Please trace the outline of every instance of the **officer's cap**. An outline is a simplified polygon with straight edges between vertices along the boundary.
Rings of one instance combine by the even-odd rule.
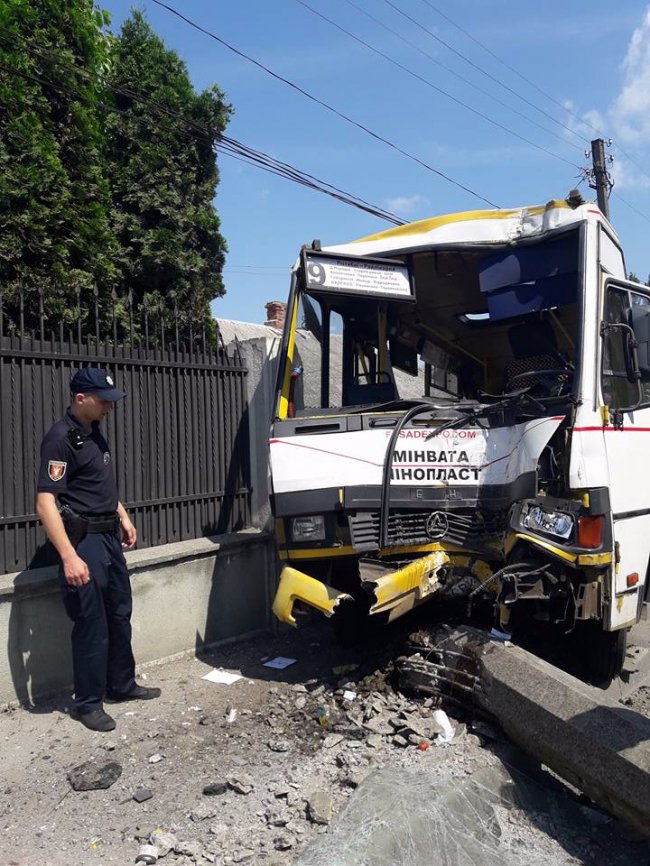
[[[80,393],[87,394],[95,394],[104,400],[113,402],[121,399],[125,396],[125,392],[115,387],[112,377],[104,371],[98,368],[86,367],[76,372],[72,378],[70,384],[71,392],[74,394]]]

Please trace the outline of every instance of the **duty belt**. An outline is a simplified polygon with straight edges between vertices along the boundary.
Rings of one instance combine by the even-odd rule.
[[[87,523],[87,533],[93,533],[116,532],[120,525],[120,519],[116,512],[112,514],[106,515],[80,514],[80,515]]]

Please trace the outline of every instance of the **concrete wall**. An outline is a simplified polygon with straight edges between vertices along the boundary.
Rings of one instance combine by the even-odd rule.
[[[247,530],[231,535],[200,539],[127,553],[134,597],[133,644],[137,663],[144,663],[226,642],[271,628],[270,606],[275,588],[277,569],[273,538],[258,530]],[[0,656],[0,707],[16,702],[31,704],[70,688],[72,683],[70,640],[71,622],[67,619],[59,593],[55,567],[0,576],[0,639],[5,649]]]
[[[248,416],[250,443],[251,501],[251,522],[254,527],[270,531],[272,527],[272,519],[269,498],[270,489],[269,480],[269,448],[268,444],[271,421],[274,409],[274,398],[277,370],[278,353],[280,342],[279,337],[263,337],[252,339],[239,343],[238,347],[248,369],[247,383],[248,395]]]

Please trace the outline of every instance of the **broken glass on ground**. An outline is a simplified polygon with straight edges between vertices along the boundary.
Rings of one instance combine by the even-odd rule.
[[[596,815],[602,824],[618,824],[606,816],[580,804],[557,783],[534,768],[526,767],[526,771],[498,765],[478,768],[469,776],[459,768],[403,768],[389,766],[366,778],[327,832],[311,844],[295,862],[295,866],[557,866],[576,856],[583,863],[584,847],[578,840],[593,837]],[[528,825],[523,839],[521,834],[522,822]],[[599,826],[599,833],[612,829]]]

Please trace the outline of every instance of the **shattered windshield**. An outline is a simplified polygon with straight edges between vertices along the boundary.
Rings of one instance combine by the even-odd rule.
[[[579,269],[579,231],[573,230],[543,240],[497,247],[438,249],[418,252],[407,258],[414,280],[415,302],[359,296],[329,295],[313,290],[301,292],[294,364],[294,403],[297,414],[310,414],[317,410],[348,410],[375,406],[385,411],[431,398],[436,403],[488,404],[523,389],[542,406],[552,398],[569,397],[573,390],[579,329],[578,308],[581,280]]]

